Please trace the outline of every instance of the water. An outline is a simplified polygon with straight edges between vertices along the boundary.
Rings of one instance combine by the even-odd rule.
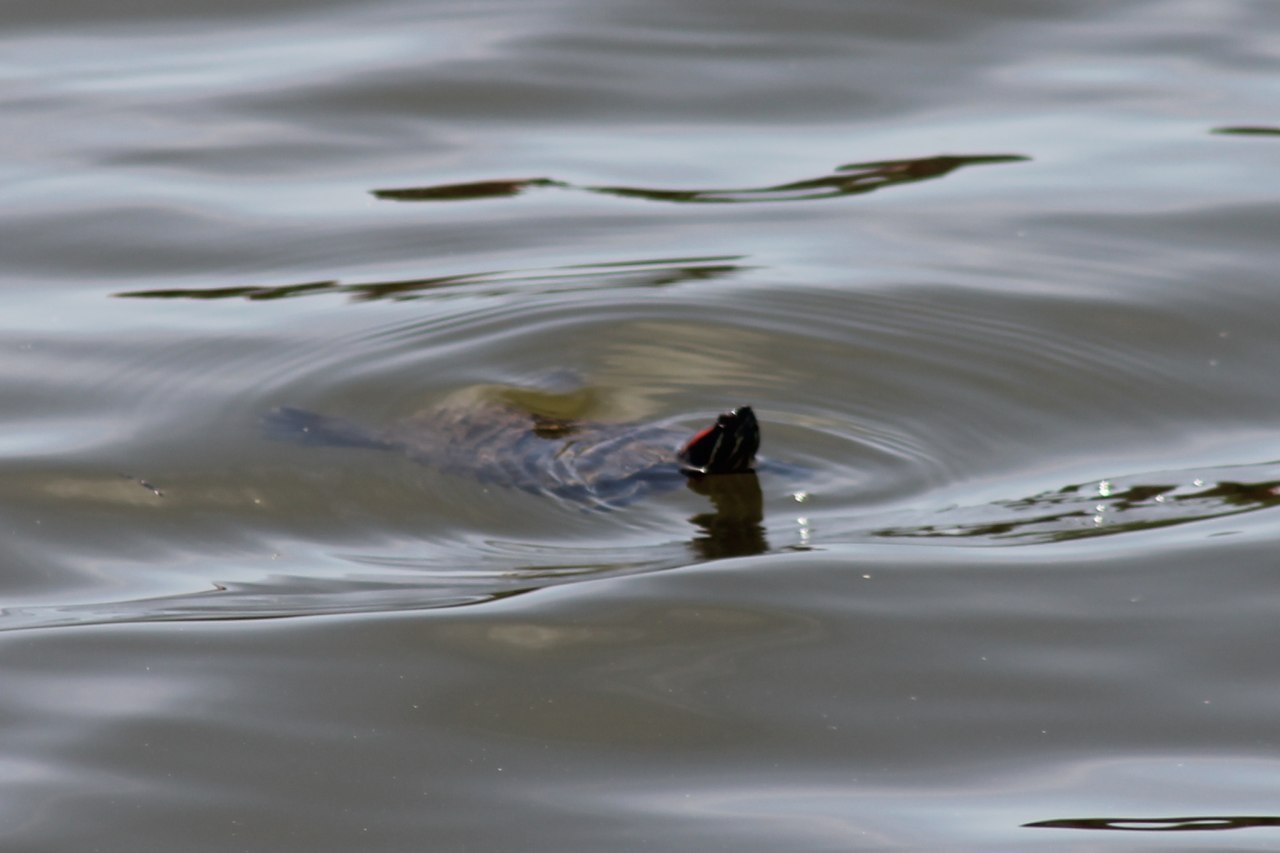
[[[5,200],[0,215],[3,578],[0,837],[11,850],[1272,849],[1277,843],[1276,505],[1280,498],[1275,169],[1279,10],[1262,3],[695,3],[146,3],[6,3],[0,60]],[[290,405],[382,428],[450,402],[491,395],[553,408],[558,416],[698,428],[723,408],[752,404],[765,432],[759,490],[681,488],[608,510],[442,473],[397,453],[272,441],[262,417]]]

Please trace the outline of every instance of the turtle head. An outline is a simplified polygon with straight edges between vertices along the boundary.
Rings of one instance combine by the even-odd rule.
[[[683,446],[678,455],[682,470],[687,474],[710,474],[744,472],[750,470],[760,443],[760,431],[758,422],[751,408],[744,406],[719,415],[715,423],[697,433]]]

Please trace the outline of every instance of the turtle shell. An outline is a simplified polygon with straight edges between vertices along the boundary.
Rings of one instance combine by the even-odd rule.
[[[384,429],[369,429],[348,421],[289,407],[273,410],[266,419],[273,435],[312,444],[380,449],[396,452],[446,473],[472,477],[480,481],[592,504],[619,505],[658,490],[676,488],[690,477],[750,471],[759,442],[758,422],[749,406],[721,414],[710,426],[693,434],[669,424],[623,424],[582,421],[542,414],[501,402],[445,406],[406,418]]]

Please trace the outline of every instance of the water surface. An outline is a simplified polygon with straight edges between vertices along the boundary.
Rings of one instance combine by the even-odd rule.
[[[6,4],[0,118],[8,144],[0,232],[3,566],[0,625],[7,680],[0,765],[6,849],[384,850],[1268,849],[1278,837],[1274,558],[1280,471],[1276,264],[1277,11],[1258,3],[857,3],[452,2],[138,3]],[[606,510],[443,472],[399,453],[273,441],[262,416],[289,405],[381,429],[472,394],[550,405],[557,417],[697,429],[724,408],[752,404],[765,431],[759,490],[679,488]]]

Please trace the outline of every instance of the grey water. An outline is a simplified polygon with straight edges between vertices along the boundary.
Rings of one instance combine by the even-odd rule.
[[[12,0],[0,12],[0,521],[0,845],[6,850],[1268,850],[1280,845],[1280,668],[1274,650],[1280,594],[1280,286],[1280,7],[1260,2],[683,2],[621,0],[38,3]],[[692,483],[604,509],[376,448],[279,441],[262,426],[268,412],[291,406],[379,431],[495,397],[562,423],[659,424],[691,434],[724,409],[751,404],[762,424],[764,463],[750,487]],[[509,447],[481,443],[474,452],[518,467]]]

